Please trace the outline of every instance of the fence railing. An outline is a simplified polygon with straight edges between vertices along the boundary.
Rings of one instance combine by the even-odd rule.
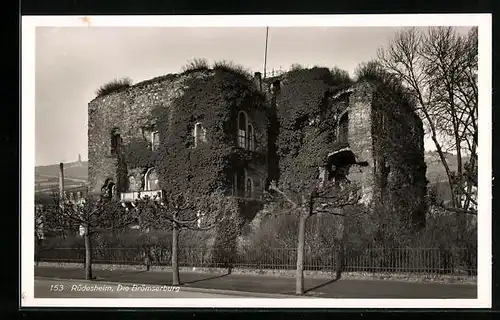
[[[348,272],[352,271],[382,273],[388,272],[397,273],[457,274],[472,275],[477,274],[477,257],[475,251],[457,248],[447,250],[428,248],[392,248],[388,249],[372,248],[367,248],[358,250],[350,249],[344,251],[343,257],[339,256],[339,250],[333,249],[313,250],[305,250],[305,270],[330,271],[335,271],[340,258],[344,263],[343,270]],[[296,269],[296,249],[278,248],[255,249],[232,252],[223,252],[198,248],[179,248],[178,255],[179,267],[224,267],[258,269],[291,270]],[[171,265],[171,248],[155,246],[147,248],[117,248],[97,247],[93,248],[93,263],[112,264],[139,265],[145,264],[147,256],[151,265],[166,266]],[[37,261],[52,262],[83,262],[85,257],[85,248],[42,248],[38,254]]]

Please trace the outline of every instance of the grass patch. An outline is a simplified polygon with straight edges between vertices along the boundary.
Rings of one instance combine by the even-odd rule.
[[[222,60],[223,61],[218,61],[214,62],[213,67],[214,70],[220,70],[225,71],[239,75],[246,79],[252,79],[253,77],[252,73],[247,69],[242,66],[230,61]]]
[[[95,91],[97,97],[101,97],[109,94],[114,92],[118,92],[124,90],[128,88],[132,85],[132,80],[127,77],[119,79],[115,79],[105,84],[104,84]]]
[[[207,60],[203,58],[195,58],[192,60],[188,61],[188,63],[181,68],[183,69],[181,69],[183,73],[187,73],[201,71],[206,71],[210,69],[210,68],[209,64]]]

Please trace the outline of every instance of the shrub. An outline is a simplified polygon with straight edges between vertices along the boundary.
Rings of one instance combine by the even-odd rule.
[[[365,63],[361,63],[355,70],[355,81],[357,82],[366,81],[380,87],[382,92],[389,92],[392,100],[397,102],[398,106],[407,106],[413,108],[415,104],[410,89],[406,88],[398,77],[385,71],[379,63],[374,61],[370,61]]]
[[[290,67],[290,71],[292,71],[304,69],[304,68],[301,64],[295,63],[293,63]]]
[[[132,80],[129,78],[122,78],[120,79],[116,79],[109,82],[103,85],[96,90],[96,96],[99,97],[107,95],[114,92],[118,92],[124,90],[128,88],[132,85]]]
[[[193,60],[189,61],[186,65],[182,67],[182,72],[185,73],[200,71],[205,71],[209,70],[209,64],[207,60],[203,58],[194,58]]]
[[[351,78],[349,74],[346,70],[341,69],[337,67],[333,67],[330,71],[334,80],[334,82],[338,83],[338,87],[339,86],[345,87],[353,84],[354,82]]]
[[[222,61],[218,61],[214,62],[213,69],[216,70],[222,70],[236,74],[241,76],[247,79],[251,79],[253,76],[251,72],[247,69],[240,65],[233,63],[235,62],[223,60]]]

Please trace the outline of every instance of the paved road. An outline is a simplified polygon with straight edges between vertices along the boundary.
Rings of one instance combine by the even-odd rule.
[[[91,283],[87,281],[75,280],[62,280],[40,279],[35,279],[34,294],[35,298],[260,298],[254,294],[237,295],[190,291],[179,287],[151,285],[139,285],[101,282],[95,283]]]
[[[305,288],[308,295],[327,298],[377,298],[388,299],[392,298],[399,299],[437,299],[444,298],[477,299],[477,286],[470,284],[413,283],[408,282],[385,280],[343,280],[333,281],[325,279],[317,279],[305,278]],[[294,295],[295,279],[287,277],[248,275],[209,274],[190,272],[184,272],[180,274],[182,286],[200,288],[261,293]],[[171,285],[172,272],[164,271],[103,270],[95,269],[94,274],[96,282],[103,281],[165,285]],[[48,267],[35,267],[35,277],[55,277],[65,279],[83,279],[84,273],[83,269]]]

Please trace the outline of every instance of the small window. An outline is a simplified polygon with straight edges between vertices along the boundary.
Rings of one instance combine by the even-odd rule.
[[[247,127],[247,117],[245,112],[241,111],[240,112],[238,116],[238,146],[242,148],[246,148],[247,140],[247,133],[246,135]]]
[[[239,197],[244,197],[245,193],[245,182],[246,172],[245,170],[240,168],[241,169],[238,169],[234,176],[234,182],[233,195]]]
[[[104,183],[104,184],[101,188],[101,195],[108,198],[111,198],[113,193],[113,189],[115,185],[113,181],[109,178],[107,178]]]
[[[158,150],[160,142],[159,137],[159,132],[157,131],[153,132],[152,133],[152,149],[153,151]]]
[[[199,144],[200,143],[204,143],[207,141],[206,136],[206,130],[201,123],[196,123],[194,127],[193,133],[194,139],[194,147],[196,148]]]
[[[145,175],[145,191],[148,191],[159,190],[159,182],[158,177],[154,168],[149,168]]]
[[[111,154],[114,155],[118,154],[119,149],[121,140],[120,134],[118,130],[119,129],[113,129],[111,133]]]
[[[129,191],[136,191],[137,189],[137,184],[136,180],[134,176],[129,176]]]
[[[347,114],[343,115],[339,122],[339,131],[338,138],[339,142],[347,142],[348,140],[348,124],[349,126],[348,114],[346,113]]]
[[[247,145],[248,149],[252,151],[254,150],[254,135],[253,126],[250,124],[248,124],[247,129],[247,136],[248,134],[247,140],[248,138]]]
[[[384,131],[386,130],[386,117],[384,113],[382,113],[381,118],[381,130]]]
[[[253,196],[253,183],[251,179],[249,178],[247,179],[246,188],[246,195],[248,198],[252,198]]]
[[[196,214],[197,218],[197,227],[200,228],[202,224],[203,214],[199,209]]]

